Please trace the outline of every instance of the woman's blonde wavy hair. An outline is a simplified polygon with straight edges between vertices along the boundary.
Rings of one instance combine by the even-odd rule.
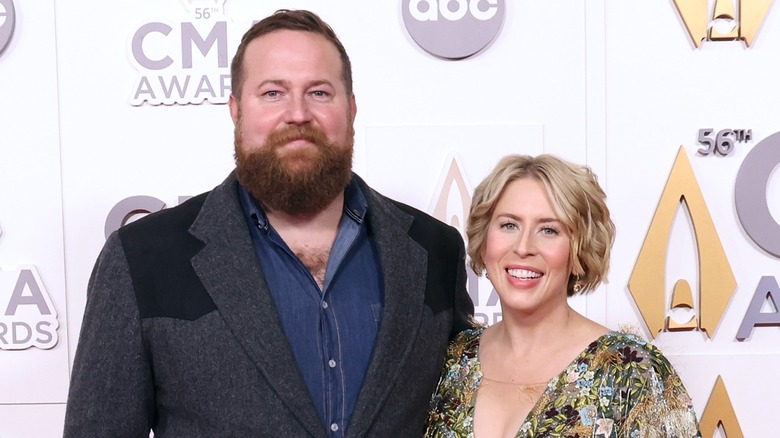
[[[615,228],[605,201],[606,195],[598,183],[597,177],[588,166],[577,165],[550,154],[534,156],[522,155],[510,155],[502,158],[494,169],[475,189],[466,228],[470,266],[479,276],[486,270],[482,256],[485,251],[488,228],[493,212],[507,185],[516,180],[524,178],[533,178],[541,182],[562,223],[568,227],[570,234],[570,265],[572,270],[567,287],[567,296],[594,291],[600,283],[605,282],[609,266],[611,249],[615,235]],[[574,291],[575,281],[582,287],[578,293]]]

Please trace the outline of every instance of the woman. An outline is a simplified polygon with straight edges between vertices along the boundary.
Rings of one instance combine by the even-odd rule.
[[[605,279],[615,232],[601,187],[588,167],[576,166],[552,155],[528,156],[506,156],[475,190],[466,231],[471,266],[478,274],[485,273],[499,295],[503,319],[489,327],[463,331],[452,343],[429,413],[426,436],[461,437],[700,437],[700,432],[690,399],[677,373],[657,348],[631,334],[615,332],[577,313],[568,304],[567,297],[592,291]]]

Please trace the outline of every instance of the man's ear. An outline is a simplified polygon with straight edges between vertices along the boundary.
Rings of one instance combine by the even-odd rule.
[[[229,97],[229,108],[231,117],[235,126],[236,122],[237,124],[239,110],[239,106],[237,101],[232,94]]]

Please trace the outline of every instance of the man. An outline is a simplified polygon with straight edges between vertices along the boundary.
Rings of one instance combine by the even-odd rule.
[[[330,27],[310,12],[282,10],[254,25],[244,36],[232,64],[232,93],[229,105],[235,125],[236,170],[217,188],[180,205],[128,224],[108,238],[90,279],[87,305],[72,376],[65,423],[65,437],[147,437],[151,429],[156,437],[326,437],[408,437],[421,435],[429,401],[438,379],[448,339],[468,325],[474,308],[465,291],[464,245],[457,231],[412,208],[381,196],[351,172],[355,105],[349,57]]]

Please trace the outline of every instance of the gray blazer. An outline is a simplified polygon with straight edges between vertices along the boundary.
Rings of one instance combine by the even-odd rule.
[[[127,225],[109,237],[95,265],[88,287],[87,304],[73,367],[65,421],[64,437],[148,437],[151,429],[156,437],[327,437],[326,430],[318,416],[285,337],[242,213],[233,173],[222,184],[210,192]],[[369,202],[368,223],[377,246],[383,274],[385,306],[373,356],[345,436],[404,437],[421,436],[432,392],[436,385],[449,339],[468,325],[474,307],[466,292],[463,242],[456,230],[415,209],[379,195],[355,175]]]

